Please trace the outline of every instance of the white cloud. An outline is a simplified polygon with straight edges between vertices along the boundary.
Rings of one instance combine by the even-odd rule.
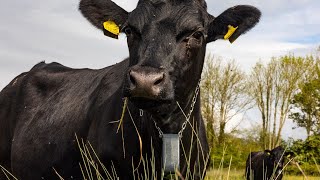
[[[222,57],[227,60],[234,59],[247,71],[251,69],[258,60],[269,61],[273,57],[282,56],[280,55],[285,55],[291,52],[302,56],[312,53],[316,46],[315,44],[304,44],[285,42],[273,40],[264,40],[257,38],[256,39],[252,38],[246,38],[242,37],[232,44],[226,41],[219,41],[212,43],[208,46],[208,52],[218,56]]]
[[[255,108],[253,108],[244,113],[239,114],[234,117],[227,123],[226,127],[226,131],[227,133],[231,132],[235,128],[239,130],[244,129],[251,129],[256,128],[256,127],[261,125],[261,116],[259,110]],[[297,128],[297,126],[291,119],[287,119],[284,126],[281,134],[281,138],[288,140],[289,138],[300,139],[304,139],[307,137],[306,130],[303,128]]]

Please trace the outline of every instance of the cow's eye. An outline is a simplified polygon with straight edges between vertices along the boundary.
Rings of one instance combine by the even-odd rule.
[[[192,36],[192,37],[196,39],[200,39],[203,35],[204,34],[200,31],[197,31],[193,33]]]
[[[128,26],[124,28],[123,32],[128,36],[130,36],[132,34],[132,30],[130,26],[129,28]]]

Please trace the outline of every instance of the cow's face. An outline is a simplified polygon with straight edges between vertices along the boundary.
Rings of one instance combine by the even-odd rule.
[[[293,156],[293,153],[291,152],[285,152],[285,150],[283,147],[279,146],[277,147],[270,151],[271,150],[266,150],[265,153],[267,154],[268,158],[267,163],[268,161],[268,166],[272,167],[272,169],[274,173],[274,177],[278,177],[278,179],[281,179],[283,175],[283,169],[285,165],[285,159]]]
[[[125,24],[123,30],[126,34],[127,38],[130,56],[130,67],[128,70],[124,87],[124,94],[130,98],[139,108],[148,109],[155,107],[160,112],[169,111],[162,109],[165,107],[173,108],[168,104],[175,105],[177,100],[180,103],[182,98],[186,99],[188,94],[195,86],[200,78],[205,52],[209,18],[205,8],[196,1],[191,1],[182,3],[174,4],[170,2],[164,3],[165,2],[156,3],[144,2],[140,3],[136,9],[129,14],[128,20]],[[162,104],[164,107],[159,109]]]
[[[117,35],[111,32],[103,26],[104,22],[111,21],[120,27],[121,31],[127,35],[127,39],[130,57],[129,58],[130,64],[125,76],[124,85],[124,95],[128,97],[139,108],[159,112],[171,112],[175,109],[176,101],[188,101],[192,96],[197,84],[200,79],[207,43],[225,37],[232,42],[243,33],[252,28],[258,21],[260,17],[260,11],[252,6],[236,6],[229,9],[216,18],[209,14],[206,9],[206,3],[202,0],[140,0],[135,10],[129,13],[118,6],[111,1],[105,0],[82,0],[80,4],[80,9],[83,15],[93,24],[97,27],[104,30],[106,36],[117,37]],[[228,30],[233,27],[237,28],[235,32],[230,33]]]

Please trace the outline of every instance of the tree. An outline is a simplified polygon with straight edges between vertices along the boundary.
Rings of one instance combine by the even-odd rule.
[[[311,73],[316,75],[315,76],[314,78],[310,77],[307,81],[308,82],[304,82],[300,85],[299,92],[300,93],[295,94],[291,102],[293,108],[291,109],[289,117],[295,121],[299,127],[302,127],[306,129],[308,137],[312,134],[311,133],[315,134],[319,134],[320,132],[320,75],[319,66],[318,64],[313,68],[315,73]]]
[[[293,55],[288,55],[277,58],[273,58],[267,65],[264,65],[260,62],[257,63],[253,69],[250,76],[250,94],[255,100],[255,102],[261,114],[262,124],[262,130],[261,137],[262,145],[265,149],[269,148],[270,149],[278,146],[281,142],[281,132],[286,121],[290,106],[290,101],[298,89],[298,85],[308,76],[309,70],[314,64],[313,58],[305,57],[307,58],[297,57]]]
[[[275,104],[277,104],[277,98],[272,96],[275,94],[273,93],[274,89],[274,79],[272,79],[276,77],[276,64],[274,58],[266,68],[261,62],[257,63],[253,69],[251,74],[249,83],[251,84],[249,93],[255,100],[256,104],[258,108],[261,113],[262,122],[261,141],[265,148],[266,148],[267,140],[267,134],[269,131],[270,122],[271,114],[272,99],[275,99]]]
[[[248,90],[247,78],[244,72],[236,65],[234,61],[231,61],[225,64],[223,64],[221,59],[208,56],[206,62],[202,76],[201,92],[202,104],[202,108],[205,119],[207,123],[207,129],[209,144],[213,146],[217,143],[220,145],[224,143],[225,139],[225,133],[226,125],[237,115],[244,112],[250,108],[251,108],[250,104],[252,101],[252,99],[246,95]]]
[[[294,152],[296,156],[295,159],[301,162],[305,163],[309,163],[313,164],[315,160],[318,163],[320,163],[320,147],[319,149],[320,143],[320,136],[318,135],[311,135],[305,140],[296,140],[291,142],[290,144],[289,150]]]

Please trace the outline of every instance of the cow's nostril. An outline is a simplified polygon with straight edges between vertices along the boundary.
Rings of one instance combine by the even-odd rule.
[[[131,72],[130,71],[129,78],[132,85],[136,85],[136,80],[134,76],[133,76]]]
[[[159,85],[162,81],[162,79],[157,80],[154,84],[155,85]]]
[[[155,86],[161,84],[163,82],[164,78],[164,74],[162,74],[162,75],[158,77],[154,83]]]

